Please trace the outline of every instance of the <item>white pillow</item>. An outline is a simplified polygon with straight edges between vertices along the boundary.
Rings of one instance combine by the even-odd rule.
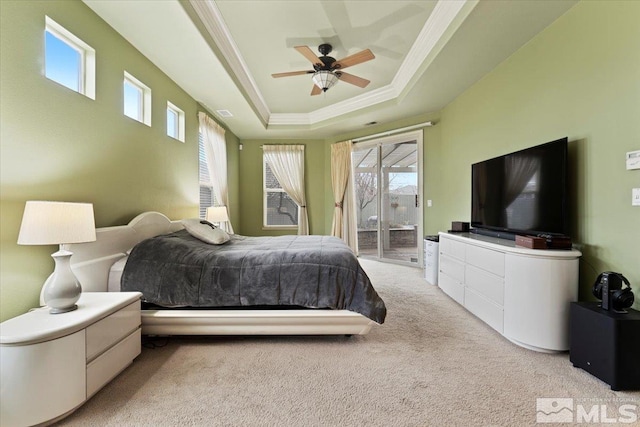
[[[230,240],[230,236],[225,231],[218,228],[205,221],[198,219],[183,219],[181,222],[185,229],[193,236],[207,243],[219,245],[227,242]]]

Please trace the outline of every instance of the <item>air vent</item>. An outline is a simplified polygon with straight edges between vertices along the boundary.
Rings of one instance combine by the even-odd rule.
[[[216,110],[216,113],[221,117],[225,118],[229,118],[233,117],[233,114],[228,110]]]

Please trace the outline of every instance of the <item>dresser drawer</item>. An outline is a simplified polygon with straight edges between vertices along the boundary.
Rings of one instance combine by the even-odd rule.
[[[504,253],[488,249],[473,245],[467,245],[466,254],[466,262],[474,266],[482,269],[504,278],[505,264],[505,255]]]
[[[465,272],[465,282],[466,286],[471,288],[502,307],[504,303],[504,280],[503,278],[487,272],[471,265],[467,265]]]
[[[490,326],[503,335],[503,329],[504,319],[503,308],[479,294],[469,287],[465,288],[464,302],[464,306],[471,312]]]
[[[465,279],[464,273],[465,271],[465,267],[464,263],[448,256],[443,254],[441,254],[439,261],[439,271],[451,277],[459,282],[464,283]]]
[[[88,362],[125,337],[140,326],[141,322],[140,311],[140,301],[138,300],[94,324],[90,326],[86,329],[86,358]]]
[[[441,271],[438,277],[438,286],[448,295],[460,304],[464,304],[464,285],[449,276],[445,274]]]
[[[87,380],[86,393],[88,398],[95,393],[128,366],[141,352],[141,329],[138,328],[123,340],[88,364],[86,368],[86,376]]]
[[[464,261],[465,259],[465,244],[442,236],[439,243],[439,252],[454,258]]]

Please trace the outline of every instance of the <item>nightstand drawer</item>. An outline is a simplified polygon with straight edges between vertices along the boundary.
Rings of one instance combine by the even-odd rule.
[[[141,351],[141,329],[139,328],[130,335],[87,365],[86,371],[87,385],[86,387],[87,399],[94,394],[129,365],[135,357],[139,355]]]
[[[122,339],[140,326],[141,322],[140,313],[140,301],[138,300],[94,324],[90,326],[86,329],[86,359],[88,363],[104,351]]]

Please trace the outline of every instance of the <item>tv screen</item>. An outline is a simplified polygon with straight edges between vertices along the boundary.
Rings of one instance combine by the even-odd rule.
[[[471,226],[479,232],[512,239],[517,234],[535,235],[539,234],[568,235],[567,186],[567,138],[561,139],[481,162],[472,165],[472,201]]]

